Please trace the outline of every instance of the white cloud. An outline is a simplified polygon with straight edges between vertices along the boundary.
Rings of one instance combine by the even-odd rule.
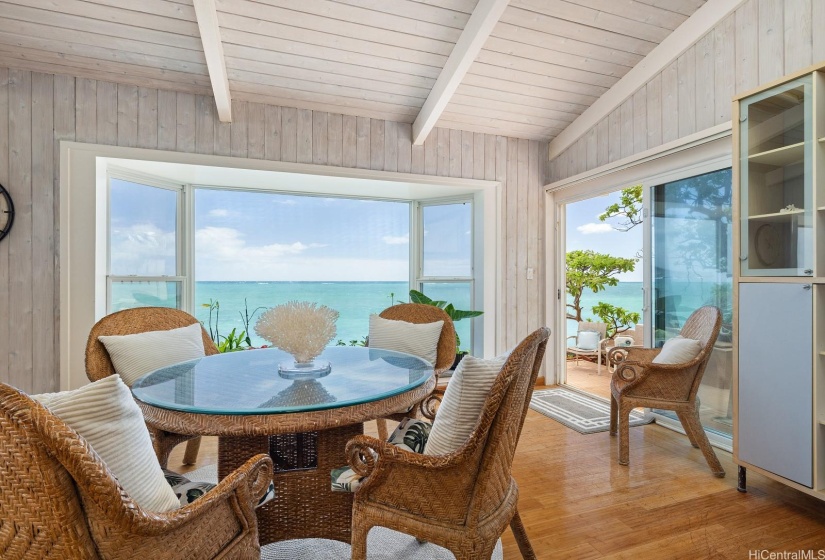
[[[382,239],[386,244],[391,245],[400,245],[409,243],[409,234],[406,234],[402,236],[383,236]]]
[[[585,235],[592,234],[606,233],[609,232],[614,231],[612,226],[610,224],[602,223],[587,223],[576,228],[579,232]]]
[[[175,273],[176,235],[175,231],[163,231],[152,223],[130,225],[126,227],[113,227],[111,234],[111,270],[116,274],[166,275]]]
[[[309,249],[325,246],[320,244],[305,244],[297,241],[290,244],[272,244],[257,246],[251,246],[247,244],[243,234],[233,228],[213,227],[207,227],[198,230],[195,235],[198,252],[213,261],[232,263],[260,263],[290,255],[298,255]]]
[[[224,209],[214,209],[209,211],[208,215],[212,217],[226,217],[230,214],[228,210]]]
[[[295,200],[291,199],[277,199],[277,198],[273,200],[274,203],[282,205],[288,205],[290,206],[298,204]]]

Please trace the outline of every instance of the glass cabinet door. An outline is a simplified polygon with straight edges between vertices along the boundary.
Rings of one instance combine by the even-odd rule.
[[[742,276],[809,276],[813,274],[813,213],[812,160],[814,133],[812,126],[812,77],[809,75],[740,101],[740,132],[741,254]]]

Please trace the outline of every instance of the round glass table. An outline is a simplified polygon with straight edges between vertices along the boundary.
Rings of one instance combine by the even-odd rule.
[[[330,470],[346,464],[345,445],[349,439],[363,432],[363,422],[408,409],[431,393],[436,383],[431,365],[417,357],[390,351],[358,347],[328,347],[318,359],[330,362],[331,370],[305,375],[279,371],[279,365],[291,361],[291,356],[277,349],[261,349],[215,355],[166,367],[146,375],[133,384],[132,389],[148,425],[175,434],[219,436],[218,471],[221,479],[255,454],[265,453],[273,457],[277,498],[258,509],[260,544],[294,538],[328,538],[349,542],[352,495],[330,491]]]

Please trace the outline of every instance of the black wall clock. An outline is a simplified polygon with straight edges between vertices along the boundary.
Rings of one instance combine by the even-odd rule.
[[[10,195],[6,189],[0,183],[0,240],[6,237],[10,231],[14,221],[14,206]]]

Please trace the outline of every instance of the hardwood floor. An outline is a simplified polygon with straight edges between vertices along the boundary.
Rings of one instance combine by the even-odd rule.
[[[749,556],[749,551],[814,551],[812,558],[825,557],[825,503],[749,471],[747,494],[736,492],[736,468],[729,453],[715,450],[728,474],[723,480],[712,476],[699,450],[691,447],[686,437],[655,424],[631,428],[631,454],[629,467],[622,467],[616,462],[617,441],[605,432],[584,436],[531,410],[528,412],[512,471],[520,487],[520,513],[539,559],[631,558],[635,559],[730,559],[769,558],[765,556]],[[216,461],[216,439],[207,437],[201,446],[198,467]],[[521,558],[509,529],[503,536],[506,560]],[[177,446],[168,465],[174,470],[187,471],[180,465],[184,446]]]

